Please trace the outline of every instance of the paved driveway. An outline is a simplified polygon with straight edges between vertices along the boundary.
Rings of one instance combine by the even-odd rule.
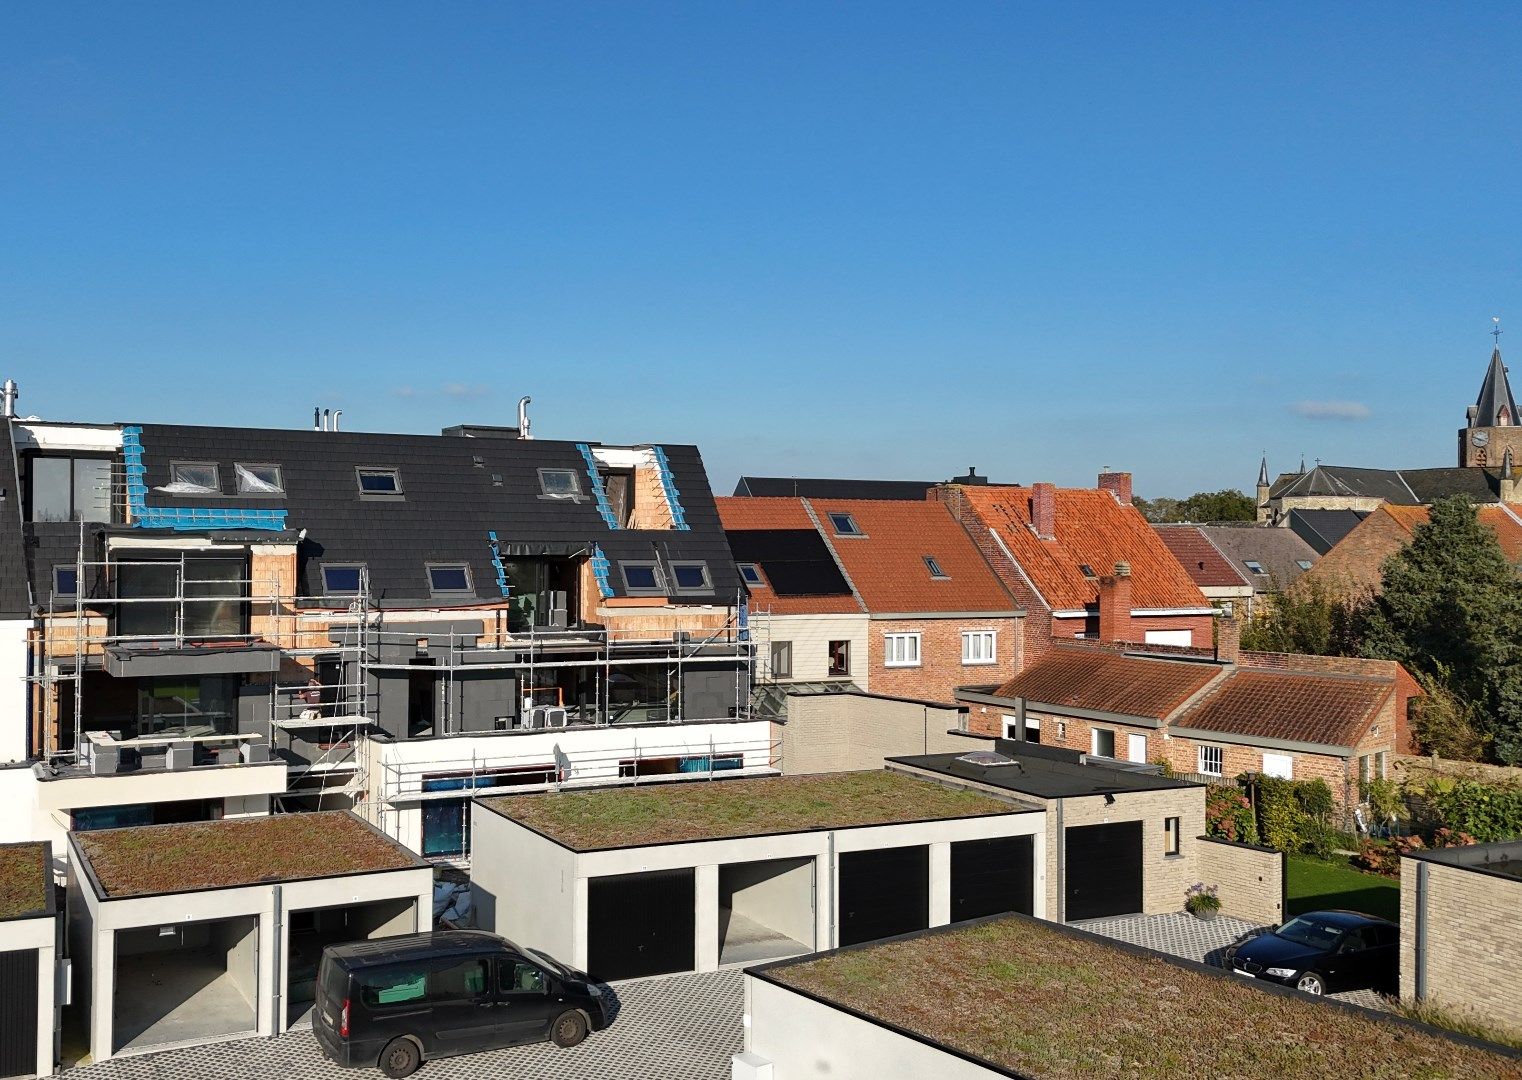
[[[1183,912],[1149,916],[1142,915],[1074,922],[1078,928],[1168,954],[1224,968],[1224,950],[1241,935],[1257,927],[1254,923],[1222,916],[1207,923]],[[1335,999],[1372,1009],[1389,1010],[1389,1002],[1371,989],[1327,995]]]
[[[731,1055],[741,1050],[743,1001],[741,974],[736,970],[620,983],[613,988],[620,1005],[614,1024],[570,1051],[543,1044],[426,1063],[417,1075],[420,1080],[572,1080],[728,1080]],[[66,1071],[71,1080],[333,1080],[338,1077],[365,1080],[382,1077],[378,1070],[339,1070],[323,1056],[310,1032],[294,1032],[275,1038],[251,1039],[113,1060]]]

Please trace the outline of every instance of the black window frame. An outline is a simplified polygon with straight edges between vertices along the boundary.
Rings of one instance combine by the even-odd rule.
[[[177,470],[188,467],[208,468],[212,471],[213,483],[209,485],[195,484],[194,486],[205,489],[201,491],[182,493],[170,493],[183,496],[190,495],[223,495],[219,463],[215,461],[197,460],[172,460],[169,464],[169,484],[194,482],[180,480],[176,474]]]
[[[364,577],[367,564],[363,563],[341,562],[322,562],[319,571],[323,588],[322,595],[326,597],[356,597],[362,594],[364,583]],[[356,587],[352,590],[336,590],[330,587],[328,579],[329,570],[356,570],[357,578]]]
[[[836,536],[854,538],[865,536],[854,516],[848,512],[827,512],[826,516],[830,522]],[[846,522],[846,527],[842,528],[842,521]]]
[[[537,474],[541,497],[566,501],[581,501],[586,497],[581,487],[581,472],[575,468],[563,467],[545,467],[537,469]],[[570,492],[556,492],[549,490],[545,482],[546,476],[552,474],[563,474],[570,477],[574,490]]]
[[[234,484],[237,495],[258,498],[269,498],[285,496],[285,492],[283,466],[276,462],[234,462]],[[277,490],[273,491],[244,490],[240,471],[248,471],[251,476],[254,469],[273,470],[275,478],[273,483]],[[255,477],[263,482],[263,478]]]
[[[120,511],[113,487],[113,477],[117,471],[116,458],[112,454],[81,452],[26,453],[23,457],[24,514],[26,522],[45,521],[88,521],[95,523],[109,524],[120,521]],[[36,486],[36,462],[47,460],[68,462],[68,517],[64,519],[53,518],[37,519],[35,506]],[[104,463],[107,468],[106,506],[104,518],[85,518],[81,516],[83,504],[77,466],[83,461]]]
[[[706,561],[698,560],[674,560],[670,562],[672,588],[675,594],[712,594],[714,590],[712,580]],[[697,568],[701,575],[701,583],[697,585],[683,585],[680,579],[681,570]]]
[[[923,560],[932,580],[950,580],[950,576],[942,567],[935,556],[927,554],[922,556]]]
[[[665,596],[666,591],[662,584],[662,575],[659,563],[653,560],[632,560],[619,562],[620,575],[624,583],[625,590],[628,595],[636,595]],[[653,582],[651,586],[635,585],[630,582],[628,572],[629,568],[649,569]]]
[[[1181,818],[1177,816],[1170,816],[1164,818],[1164,855],[1168,857],[1181,855]]]
[[[401,500],[406,497],[400,466],[355,466],[355,475],[359,498],[380,501],[393,500]],[[392,478],[394,486],[391,490],[367,490],[364,485],[366,475],[387,475]]]
[[[425,565],[425,576],[431,597],[444,599],[468,597],[473,599],[476,595],[472,571],[469,563],[459,562],[430,562]],[[464,574],[464,585],[459,588],[438,587],[434,579],[434,573],[441,570],[446,571],[458,570]]]

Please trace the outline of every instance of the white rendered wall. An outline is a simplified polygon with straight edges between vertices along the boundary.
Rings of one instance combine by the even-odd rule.
[[[29,620],[0,620],[0,764],[27,760],[30,752],[27,719],[27,701],[30,684],[25,681],[27,672],[27,633],[32,624]]]
[[[584,949],[578,953],[577,936],[575,854],[479,804],[474,802],[470,809],[474,853],[470,873],[473,908],[477,927],[495,932],[527,947],[542,949],[563,962],[585,969]]]
[[[868,662],[869,618],[866,613],[848,614],[776,615],[762,612],[751,617],[753,635],[758,643],[757,680],[772,679],[781,683],[828,680],[834,678],[854,683],[859,689],[869,690],[869,666]],[[844,640],[850,642],[850,670],[847,676],[830,676],[829,671],[829,641]],[[792,672],[788,677],[774,677],[771,672],[770,645],[786,641],[792,644]]]

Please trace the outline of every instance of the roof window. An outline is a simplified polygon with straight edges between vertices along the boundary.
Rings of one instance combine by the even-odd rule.
[[[1256,575],[1263,575],[1266,573],[1261,563],[1255,560],[1244,560],[1244,566],[1252,573]]]
[[[577,470],[566,468],[540,468],[538,473],[542,494],[549,497],[576,499],[582,494]]]
[[[1296,561],[1298,567],[1303,571],[1307,571],[1311,569],[1313,565],[1312,560],[1300,559]]]
[[[361,591],[365,568],[364,564],[323,564],[322,571],[324,594],[331,596],[358,595]]]
[[[212,462],[172,462],[170,466],[170,482],[157,490],[172,494],[220,494],[220,480],[218,464]]]
[[[699,592],[711,592],[712,589],[705,562],[672,562],[671,567],[676,589],[678,593]]]
[[[835,512],[827,515],[837,536],[859,536],[863,535],[853,516],[849,513]]]
[[[658,569],[657,564],[653,562],[621,562],[619,566],[623,577],[626,589],[631,594],[648,594],[663,595],[664,591]]]
[[[922,558],[932,579],[941,580],[948,580],[950,576],[942,568],[935,557],[925,554]]]
[[[356,470],[358,487],[361,495],[376,498],[399,497],[404,494],[399,469],[394,467],[361,467]]]
[[[235,479],[238,494],[266,495],[284,494],[281,465],[276,464],[263,464],[235,463]]]
[[[430,564],[427,568],[430,593],[433,597],[448,596],[474,596],[473,587],[469,565],[452,563],[450,564]]]
[[[737,567],[743,580],[749,585],[760,586],[765,584],[759,565],[754,563],[738,563]]]
[[[1090,564],[1085,563],[1079,565],[1079,570],[1084,577],[1092,579],[1098,577]]]
[[[78,584],[77,565],[60,565],[54,567],[53,592],[55,596],[72,598],[78,595]]]

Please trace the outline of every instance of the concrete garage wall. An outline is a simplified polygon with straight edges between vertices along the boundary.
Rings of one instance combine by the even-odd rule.
[[[986,741],[947,732],[960,726],[961,711],[957,707],[871,695],[842,693],[789,696],[786,721],[774,725],[775,741],[779,743],[780,769],[785,774],[872,770],[881,769],[885,757],[943,753],[959,753],[986,747]]]
[[[815,939],[816,921],[813,903],[815,860],[808,858],[724,866],[720,868],[718,905],[811,947]]]
[[[1522,966],[1517,963],[1517,942],[1522,939],[1522,880],[1435,861],[1401,858],[1400,985],[1403,998],[1425,1000],[1512,1030],[1522,1030]],[[1425,918],[1418,917],[1424,905]]]
[[[1062,799],[1062,828],[1139,820],[1143,823],[1143,912],[1149,914],[1182,911],[1187,887],[1202,880],[1201,869],[1202,842],[1197,838],[1204,832],[1204,787],[1192,787],[1117,794],[1113,804],[1107,804],[1103,796]],[[1064,850],[1056,812],[1047,814],[1048,829],[1046,851],[1046,909],[1052,919],[1060,919],[1063,908],[1059,888],[1058,862]],[[1180,853],[1176,857],[1165,854],[1165,818],[1180,817]]]
[[[226,955],[226,968],[231,982],[252,1006],[258,1001],[258,920],[238,920],[218,924],[213,933],[218,949]]]
[[[56,917],[46,917],[0,921],[0,952],[37,950],[38,962],[36,1053],[36,1072],[40,1077],[53,1074],[56,1023],[58,1018],[55,1004],[57,990],[55,986],[59,927]],[[22,1037],[21,1033],[6,1032],[6,1037]]]
[[[1223,914],[1261,924],[1278,924],[1284,920],[1285,853],[1269,848],[1232,842],[1201,836],[1196,839],[1199,852],[1199,881],[1217,886]]]
[[[584,931],[578,936],[578,927],[585,927],[586,887],[577,880],[576,854],[475,802],[470,806],[473,856],[470,875],[473,907],[477,926],[500,934],[528,947],[540,949],[566,963],[584,967]]]
[[[751,1022],[746,1029],[745,1050],[773,1064],[773,1080],[813,1080],[823,1076],[835,1080],[880,1080],[886,1076],[902,1080],[990,1080],[1003,1074],[749,974],[745,979],[746,1012]]]

